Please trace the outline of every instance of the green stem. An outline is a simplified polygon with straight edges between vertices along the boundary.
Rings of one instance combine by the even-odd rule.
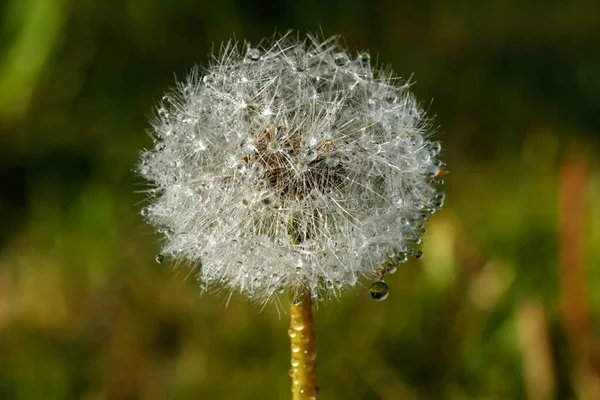
[[[292,356],[291,360],[292,396],[293,400],[316,400],[316,387],[315,364],[316,354],[315,345],[315,336],[313,328],[313,324],[312,303],[310,294],[291,294],[294,296],[291,304],[290,323],[290,328],[288,332],[291,340],[291,348]]]

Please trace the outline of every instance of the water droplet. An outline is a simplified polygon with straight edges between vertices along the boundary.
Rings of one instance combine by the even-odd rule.
[[[403,263],[407,261],[407,257],[406,254],[402,253],[398,253],[398,254],[394,256],[394,262],[398,264],[399,264]]]
[[[387,284],[383,281],[375,281],[371,286],[369,290],[369,292],[372,298],[377,301],[381,301],[386,299],[388,295],[389,291],[389,288]]]
[[[164,262],[165,261],[165,257],[161,254],[158,254],[157,256],[156,254],[155,261],[160,264]]]
[[[357,278],[353,271],[348,271],[344,273],[344,279],[348,285],[354,286],[356,284],[357,280]]]
[[[298,298],[294,298],[293,300],[293,304],[296,306],[300,305],[301,304],[301,300]]]
[[[418,259],[422,259],[423,257],[423,252],[419,250],[415,252],[415,258]]]
[[[440,171],[441,170],[437,167],[433,165],[431,165],[425,172],[424,174],[426,178],[432,179],[436,177]]]
[[[305,63],[304,61],[300,61],[298,62],[294,62],[292,65],[292,69],[298,72],[304,72],[306,69],[307,68]]]
[[[260,51],[257,49],[253,48],[249,48],[247,52],[246,57],[252,61],[258,61],[260,58]]]
[[[438,154],[441,150],[441,143],[438,141],[433,141],[435,142],[431,142],[429,146],[432,153],[432,155],[434,155]]]
[[[419,134],[418,133],[411,137],[411,145],[416,148],[421,148],[421,147],[423,144],[423,137]]]
[[[256,148],[253,144],[249,143],[244,146],[242,150],[245,154],[249,154],[250,155],[254,153],[256,149]]]
[[[141,211],[141,215],[145,217],[149,215],[150,213],[150,211],[148,207],[143,207]]]
[[[331,156],[327,158],[326,161],[327,166],[332,167],[336,167],[339,163],[340,162],[339,158],[332,156]]]
[[[394,274],[397,270],[397,264],[393,263],[386,263],[385,268],[386,272],[389,274]]]
[[[208,286],[209,285],[205,282],[201,282],[200,286],[202,290],[207,290]]]
[[[343,66],[347,64],[349,60],[348,59],[347,55],[344,53],[336,53],[334,56],[334,63],[338,66]]]
[[[271,152],[275,152],[279,151],[280,147],[279,143],[277,141],[273,140],[274,141],[270,141],[267,145],[267,149]]]
[[[395,104],[398,100],[398,97],[396,95],[392,94],[388,94],[385,98],[386,101],[391,104]]]
[[[370,65],[370,55],[367,53],[363,53],[360,57],[360,62],[363,67],[366,67]]]
[[[305,156],[305,160],[308,162],[311,162],[315,160],[317,157],[317,152],[314,150],[310,149],[306,152]]]
[[[333,289],[334,285],[332,281],[331,280],[327,280],[325,283],[327,289]]]

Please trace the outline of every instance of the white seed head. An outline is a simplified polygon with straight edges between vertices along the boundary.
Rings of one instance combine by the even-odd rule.
[[[305,291],[320,299],[353,287],[361,277],[380,275],[383,261],[418,254],[411,246],[421,241],[428,214],[441,207],[444,197],[435,180],[441,170],[439,142],[431,141],[426,117],[406,85],[386,72],[374,69],[368,53],[348,54],[335,37],[324,40],[310,37],[301,42],[287,35],[263,47],[226,43],[210,67],[200,74],[196,68],[174,92],[165,96],[154,121],[155,147],[142,153],[137,172],[149,182],[149,202],[141,214],[165,236],[162,254],[197,265],[197,275],[203,287],[225,287],[264,303],[285,289]]]

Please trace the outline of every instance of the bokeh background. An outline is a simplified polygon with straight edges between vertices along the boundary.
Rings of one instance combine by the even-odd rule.
[[[0,5],[0,399],[289,399],[287,316],[234,297],[227,307],[222,296],[202,295],[187,271],[153,261],[160,243],[140,217],[141,181],[131,173],[141,149],[150,145],[148,117],[165,90],[197,63],[206,64],[210,51],[233,36],[256,43],[263,37],[291,29],[342,35],[350,50],[370,50],[374,59],[417,83],[412,88],[435,121],[450,174],[446,176],[447,206],[431,219],[420,262],[412,260],[387,280],[391,294],[385,302],[371,301],[367,283],[338,300],[319,305],[316,315],[320,399],[600,399],[600,152],[600,1],[584,1],[340,1],[297,0],[282,2],[123,0],[5,0]]]

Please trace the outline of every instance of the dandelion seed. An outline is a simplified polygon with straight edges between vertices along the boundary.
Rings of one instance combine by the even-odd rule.
[[[411,248],[422,241],[424,216],[443,206],[444,194],[437,188],[444,166],[438,157],[442,147],[429,135],[427,119],[405,83],[377,69],[368,53],[348,54],[335,37],[323,40],[311,37],[301,42],[288,35],[269,45],[256,46],[227,43],[202,75],[197,68],[173,92],[166,95],[153,122],[156,141],[155,148],[143,151],[137,171],[148,181],[153,194],[141,214],[161,232],[167,232],[161,253],[202,267],[196,271],[203,289],[223,287],[263,303],[277,297],[285,288],[321,299],[354,288],[358,277],[377,277],[392,248],[398,256],[388,273],[408,255],[420,258],[423,253]],[[379,300],[386,296],[378,291]]]

